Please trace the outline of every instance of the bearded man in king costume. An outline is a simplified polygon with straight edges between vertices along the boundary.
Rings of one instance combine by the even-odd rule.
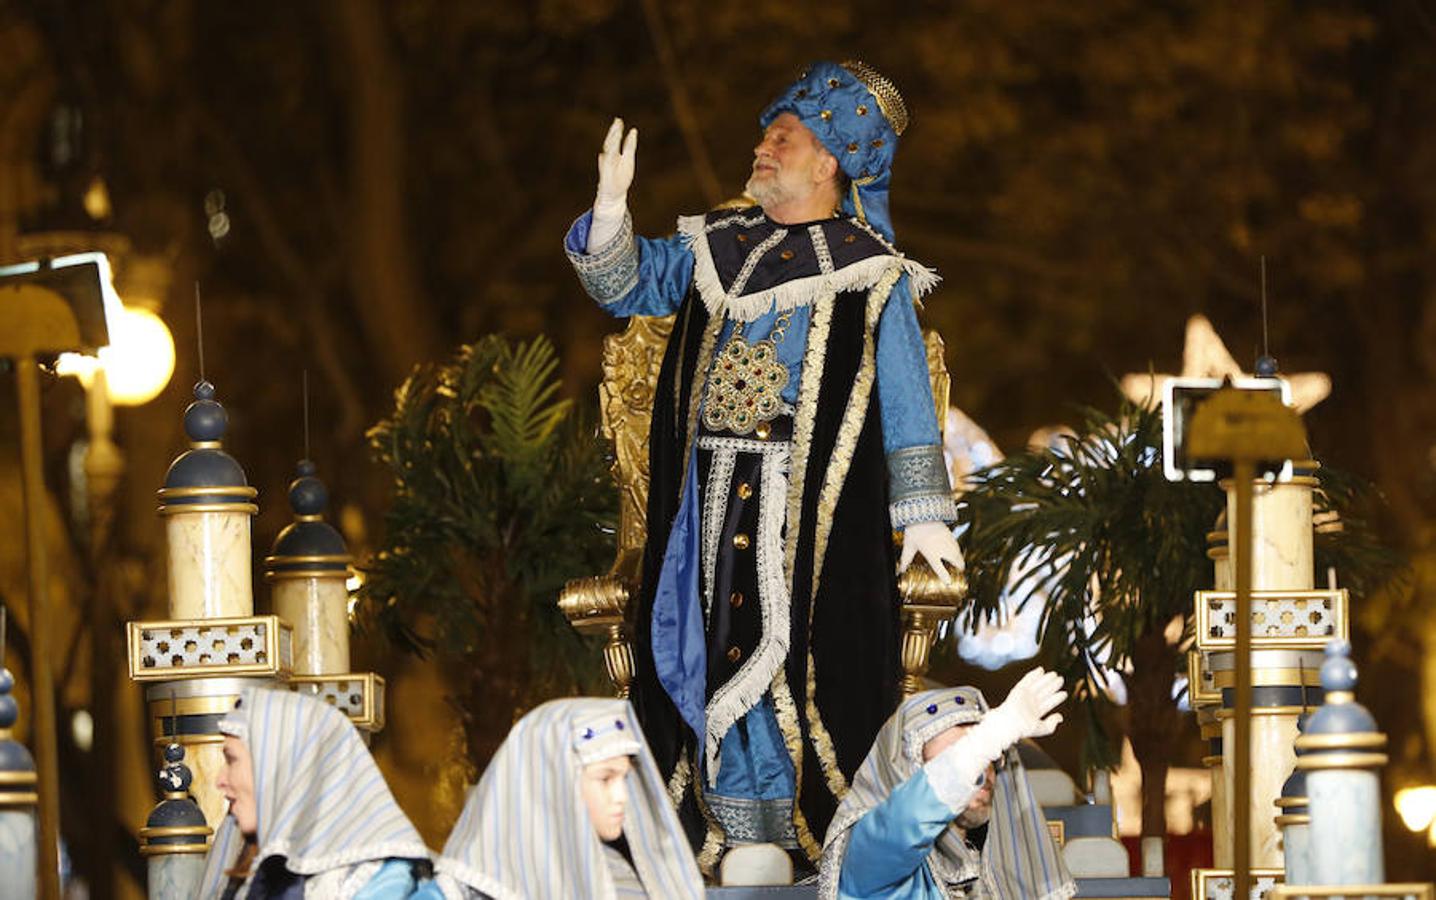
[[[851,778],[899,700],[900,618],[896,573],[920,554],[945,581],[962,560],[950,528],[956,512],[942,451],[916,302],[937,284],[936,274],[897,251],[887,205],[893,158],[909,115],[893,84],[864,63],[818,62],[763,111],[747,194],[757,205],[679,218],[676,235],[662,240],[635,237],[625,198],[634,176],[637,135],[615,120],[600,155],[595,205],[573,224],[565,249],[587,293],[614,317],[677,315],[656,388],[651,427],[648,535],[634,625],[636,669],[632,701],[704,868],[710,870],[723,847],[773,842],[816,864],[825,831]],[[901,561],[894,548],[893,531],[904,532]]]

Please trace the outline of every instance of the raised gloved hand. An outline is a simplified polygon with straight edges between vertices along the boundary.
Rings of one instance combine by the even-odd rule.
[[[943,584],[949,583],[951,578],[946,566],[950,564],[959,572],[964,571],[965,565],[959,546],[949,527],[940,521],[909,524],[904,530],[902,551],[898,572],[905,571],[919,552]]]
[[[1011,691],[1003,704],[989,712],[965,734],[924,765],[931,785],[937,794],[956,814],[966,807],[988,765],[1020,739],[1050,735],[1062,721],[1062,715],[1052,711],[1068,698],[1059,675],[1037,668],[1026,674]]]
[[[602,149],[598,156],[598,184],[593,210],[593,220],[586,249],[591,253],[602,247],[618,233],[627,214],[626,196],[634,178],[636,155],[637,129],[630,129],[624,136],[624,124],[622,118],[615,118],[606,135]]]
[[[1003,703],[984,717],[974,732],[987,731],[1002,745],[999,752],[1025,738],[1040,737],[1052,734],[1063,719],[1062,714],[1052,712],[1065,701],[1068,695],[1062,688],[1063,681],[1060,675],[1047,672],[1040,667],[1030,671],[1014,686]]]

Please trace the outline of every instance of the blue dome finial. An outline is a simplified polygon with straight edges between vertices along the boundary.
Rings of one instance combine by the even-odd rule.
[[[1368,710],[1355,700],[1354,689],[1358,681],[1357,667],[1350,658],[1351,646],[1347,641],[1338,639],[1329,642],[1325,650],[1326,658],[1321,668],[1320,677],[1325,694],[1323,705],[1312,712],[1302,735],[1297,738],[1296,745],[1299,750],[1320,748],[1329,749],[1331,741],[1325,737],[1313,741],[1308,738],[1341,734],[1364,734],[1377,732],[1377,723]]]
[[[14,678],[8,669],[0,668],[0,808],[17,805],[16,798],[21,795],[33,795],[36,780],[34,760],[25,746],[11,737],[11,730],[19,719],[19,708],[17,700],[12,694],[15,682]],[[35,805],[33,800],[21,801],[21,805]]]
[[[185,432],[193,443],[217,442],[222,439],[227,427],[227,414],[221,404],[215,401],[216,391],[215,386],[207,380],[202,380],[195,385],[193,393],[196,400],[186,408],[184,415]]]
[[[289,501],[294,512],[301,516],[319,516],[328,504],[328,493],[325,484],[316,476],[317,468],[311,460],[302,460],[296,467],[296,478],[289,487]]]
[[[18,703],[12,694],[15,681],[11,672],[5,668],[0,668],[0,730],[7,730],[13,727],[18,720],[19,712]]]
[[[317,475],[317,467],[310,459],[303,459],[296,466],[296,478],[290,483],[288,497],[296,519],[278,534],[270,554],[264,561],[266,579],[271,581],[284,577],[346,576],[351,559],[343,536],[334,526],[323,520],[322,515],[328,505],[329,497],[326,485]]]
[[[172,462],[160,493],[161,513],[179,511],[180,507],[197,504],[213,509],[218,504],[233,505],[236,510],[255,512],[253,501],[257,492],[249,486],[243,469],[220,445],[227,431],[228,417],[224,406],[215,399],[215,386],[207,380],[200,380],[193,388],[194,399],[183,412],[183,425],[192,446]]]
[[[159,771],[157,777],[157,784],[162,794],[187,794],[193,780],[193,774],[184,761],[185,753],[183,746],[173,741],[165,747],[164,756],[166,763]]]
[[[1358,682],[1357,668],[1350,658],[1351,646],[1348,641],[1338,639],[1329,642],[1325,650],[1326,658],[1321,667],[1320,676],[1323,689],[1328,693],[1335,692],[1353,692]]]

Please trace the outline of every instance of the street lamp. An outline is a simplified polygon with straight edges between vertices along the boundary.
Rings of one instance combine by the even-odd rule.
[[[25,263],[0,269],[0,356],[13,361],[20,421],[24,513],[28,562],[30,638],[40,830],[40,888],[44,900],[59,900],[59,795],[54,682],[51,667],[50,611],[43,516],[45,498],[40,410],[39,359],[59,352],[96,349],[108,343],[108,320],[117,317],[121,305],[112,285],[108,261],[104,254],[78,254],[42,263]]]
[[[1397,791],[1394,798],[1395,807],[1406,828],[1413,832],[1428,831],[1428,844],[1436,848],[1436,785],[1427,784],[1414,787],[1403,788]]]
[[[77,376],[88,391],[92,387],[96,370],[103,367],[110,403],[121,406],[143,405],[158,396],[168,383],[175,366],[175,351],[173,339],[163,320],[155,313],[142,307],[122,306],[115,319],[110,320],[110,343],[93,356],[71,353],[60,354],[56,364],[57,374]]]

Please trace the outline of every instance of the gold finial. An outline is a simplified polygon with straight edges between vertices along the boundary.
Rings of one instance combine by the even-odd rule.
[[[909,124],[909,115],[904,101],[896,86],[887,78],[867,64],[858,60],[846,60],[839,65],[864,84],[876,99],[880,110],[897,135],[901,136]]]

